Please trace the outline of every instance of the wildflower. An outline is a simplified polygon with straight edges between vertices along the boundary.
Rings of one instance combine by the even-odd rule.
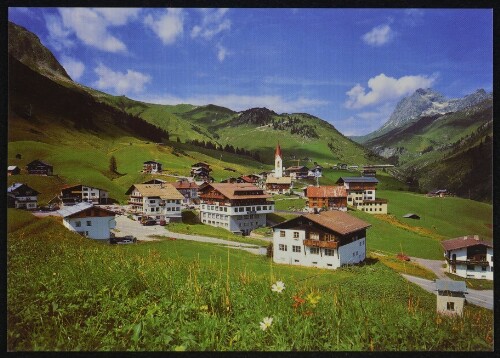
[[[314,307],[319,301],[321,297],[318,293],[318,295],[316,295],[312,292],[306,296],[307,301]]]
[[[304,302],[305,304],[305,300],[299,296],[294,296],[292,297],[295,302],[292,305],[292,307],[296,308],[303,304]]]
[[[276,283],[272,285],[272,291],[274,292],[281,293],[285,288],[285,284],[281,281],[277,281]]]
[[[208,305],[203,305],[199,307],[199,310],[202,311],[208,311]]]
[[[260,321],[260,328],[264,331],[272,325],[273,319],[272,317],[265,317],[261,323]]]

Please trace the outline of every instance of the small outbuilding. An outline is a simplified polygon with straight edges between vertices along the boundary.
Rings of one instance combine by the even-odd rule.
[[[462,315],[465,299],[465,294],[468,294],[466,285],[464,281],[460,281],[446,280],[436,279],[437,303],[437,313],[449,315]]]
[[[420,218],[420,216],[414,213],[409,213],[402,216],[405,218],[415,219],[419,220]]]
[[[20,173],[20,168],[16,166],[8,166],[7,172],[8,176],[15,175],[19,175]]]

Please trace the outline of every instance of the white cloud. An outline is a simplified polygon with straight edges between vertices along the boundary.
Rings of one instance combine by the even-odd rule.
[[[381,46],[389,42],[394,38],[395,34],[389,25],[385,24],[378,26],[374,27],[371,31],[365,34],[361,37],[364,42],[369,45],[376,46]]]
[[[217,57],[220,62],[224,61],[225,57],[229,54],[228,50],[226,48],[219,44],[217,44]]]
[[[191,31],[191,38],[201,37],[207,40],[209,40],[218,34],[226,30],[229,30],[231,26],[231,21],[227,18],[225,16],[229,9],[199,9],[202,14],[202,20],[201,24],[194,26]]]
[[[94,10],[98,13],[102,15],[108,22],[110,24],[114,26],[119,26],[127,24],[131,20],[133,20],[137,18],[141,9],[135,8],[95,8]]]
[[[424,15],[424,11],[420,9],[406,9],[404,13],[405,13],[405,15],[402,22],[412,27],[422,23]]]
[[[63,56],[61,60],[62,65],[68,73],[70,77],[74,80],[76,80],[80,79],[83,74],[85,69],[85,65],[81,62],[73,58],[67,56]]]
[[[346,93],[348,97],[345,103],[346,108],[361,108],[366,106],[378,104],[386,101],[393,100],[411,93],[417,89],[431,87],[437,78],[437,75],[427,76],[418,75],[414,76],[403,76],[398,79],[391,77],[389,77],[382,73],[368,80],[368,86],[370,90],[367,92],[365,88],[358,83]]]
[[[70,40],[71,31],[64,27],[60,18],[60,17],[52,15],[45,15],[45,22],[47,29],[49,33],[48,41],[55,49],[59,51],[64,48],[69,48],[74,46],[74,41]]]
[[[183,31],[183,13],[181,9],[167,9],[163,15],[154,17],[150,13],[144,20],[144,24],[152,30],[161,40],[165,45],[169,45],[174,43],[178,37],[182,35]]]
[[[151,81],[151,77],[149,75],[128,69],[126,73],[116,72],[102,64],[99,64],[95,71],[99,78],[94,84],[97,88],[104,90],[113,90],[115,94],[124,95],[124,94],[139,93],[144,91],[145,85]]]
[[[134,18],[137,14],[136,10],[122,9],[116,9],[116,14],[111,15],[109,9],[71,8],[59,8],[59,13],[61,17],[63,27],[61,30],[67,39],[70,34],[74,33],[77,38],[85,44],[107,52],[126,52],[126,45],[108,31],[108,26],[113,26],[124,25],[129,20]],[[57,37],[57,33],[54,33],[48,26],[50,35]]]
[[[327,101],[302,97],[294,99],[285,99],[281,96],[273,95],[255,96],[230,94],[226,95],[211,95],[211,94],[186,97],[185,98],[168,94],[160,96],[146,96],[135,99],[150,103],[165,104],[176,104],[187,103],[195,105],[201,105],[214,104],[226,107],[238,111],[244,110],[255,107],[265,107],[280,113],[285,112],[289,113],[294,112],[309,112],[314,108],[327,105]]]

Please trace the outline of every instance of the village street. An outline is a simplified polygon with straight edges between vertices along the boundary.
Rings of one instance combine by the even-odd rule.
[[[191,235],[176,233],[167,230],[166,227],[156,225],[150,226],[143,226],[137,221],[132,220],[123,215],[117,215],[115,218],[117,224],[115,230],[117,236],[134,235],[138,240],[145,241],[159,240],[150,236],[154,235],[158,235],[177,239],[203,242],[217,244],[246,251],[255,254],[259,254],[259,247],[255,245],[230,241],[216,238],[197,235]]]
[[[483,307],[488,309],[493,310],[493,290],[475,290],[468,288],[468,294],[466,294],[466,301],[472,304]],[[425,290],[431,293],[436,294],[436,285],[434,281],[429,280],[413,276],[403,274],[401,275],[409,281],[416,284]]]

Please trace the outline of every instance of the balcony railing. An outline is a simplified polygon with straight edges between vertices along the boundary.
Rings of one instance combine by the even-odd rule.
[[[338,242],[336,241],[323,241],[306,239],[302,241],[304,245],[310,247],[316,247],[323,248],[336,249],[338,246]]]
[[[466,260],[455,260],[447,258],[446,259],[449,265],[455,265],[459,264],[464,265],[471,265],[488,266],[491,264],[490,263],[484,259],[484,260],[469,259],[469,258]]]

